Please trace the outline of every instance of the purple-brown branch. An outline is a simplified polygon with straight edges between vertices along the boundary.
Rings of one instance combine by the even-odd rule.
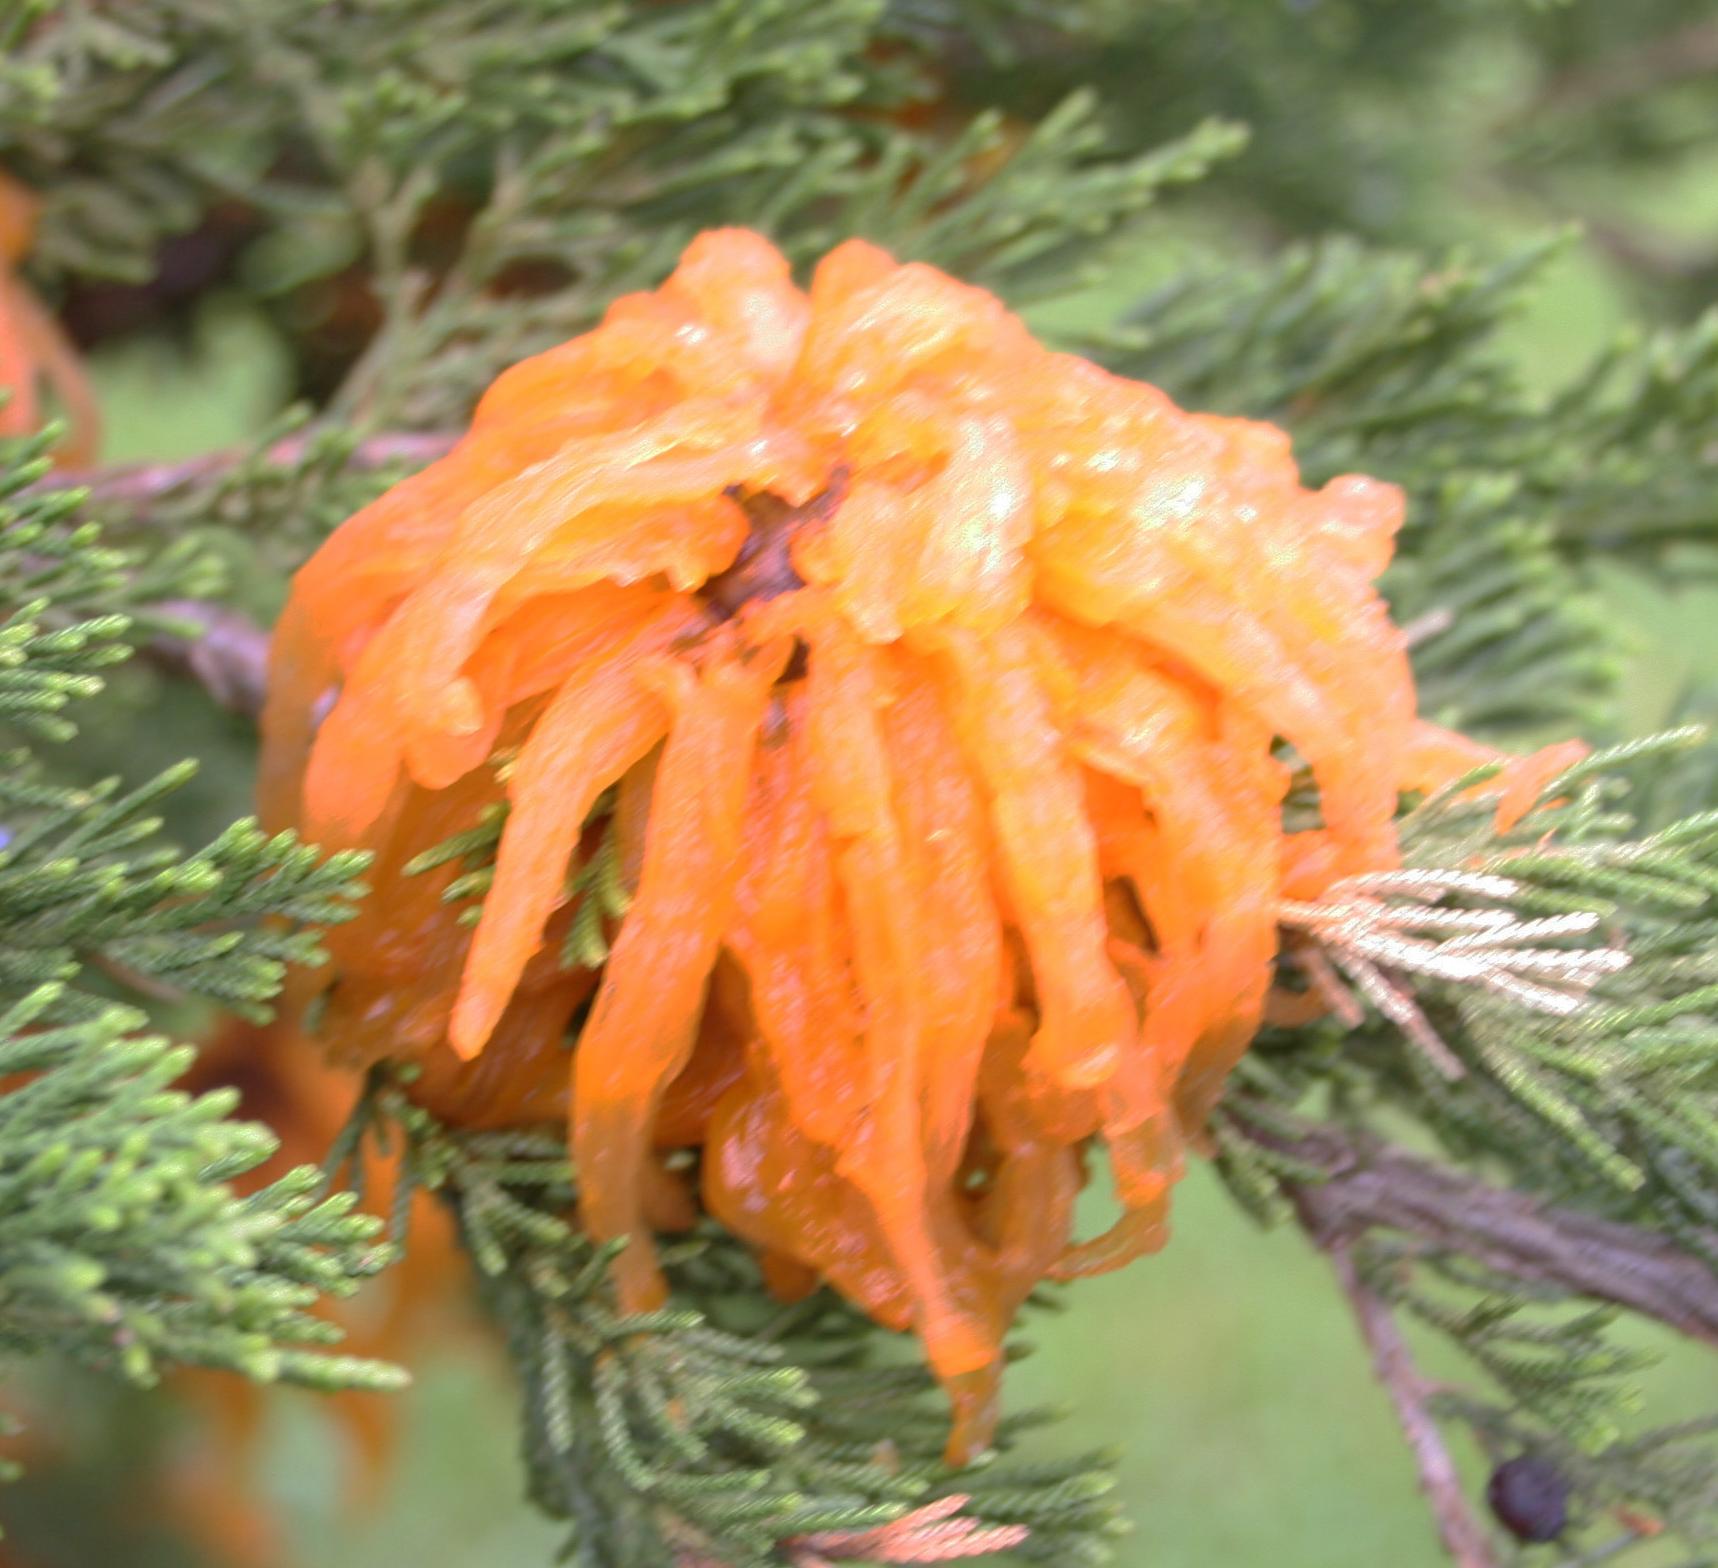
[[[1328,1127],[1313,1129],[1296,1140],[1274,1140],[1285,1153],[1322,1171],[1324,1180],[1297,1187],[1295,1197],[1303,1220],[1316,1236],[1352,1240],[1375,1228],[1394,1230],[1470,1258],[1506,1276],[1529,1283],[1547,1284],[1638,1312],[1699,1341],[1718,1346],[1718,1273],[1702,1258],[1647,1230],[1547,1204],[1523,1193],[1492,1185],[1461,1172]]]
[[[159,669],[196,679],[224,709],[254,717],[260,712],[266,687],[267,633],[240,612],[229,607],[190,601],[175,601],[158,607],[166,614],[197,629],[188,638],[164,633],[151,639],[141,651]],[[220,451],[184,461],[55,470],[32,487],[38,491],[85,490],[92,505],[146,510],[149,504],[192,485],[214,481],[258,457],[249,451]],[[458,436],[443,432],[409,432],[379,435],[360,442],[347,458],[347,467],[360,473],[397,466],[422,467],[449,452]],[[304,433],[277,442],[260,455],[262,464],[289,468],[302,459],[313,436]]]
[[[191,629],[191,636],[161,633],[142,646],[141,654],[159,670],[195,680],[218,705],[231,712],[254,718],[260,714],[266,692],[269,634],[240,610],[197,601],[170,601],[158,607],[163,614]]]
[[[54,471],[33,487],[38,490],[86,489],[93,504],[141,507],[192,484],[213,480],[257,458],[252,452],[221,451],[174,463],[122,465]],[[448,453],[458,436],[442,432],[381,434],[360,442],[348,458],[348,467],[361,472],[394,466],[421,467]],[[263,463],[287,468],[301,460],[313,437],[307,434],[285,438],[262,453]]]
[[[1551,1285],[1638,1311],[1705,1343],[1718,1343],[1718,1278],[1706,1263],[1649,1232],[1556,1207],[1332,1128],[1318,1128],[1295,1139],[1272,1139],[1279,1149],[1323,1172],[1323,1178],[1291,1189],[1301,1226],[1329,1259],[1398,1420],[1445,1549],[1459,1568],[1498,1568],[1494,1542],[1471,1504],[1430,1405],[1436,1389],[1419,1371],[1390,1304],[1363,1277],[1352,1250],[1360,1237],[1374,1230],[1390,1230],[1476,1260],[1516,1280]]]

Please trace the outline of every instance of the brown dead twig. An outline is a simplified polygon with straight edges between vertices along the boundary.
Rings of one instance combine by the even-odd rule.
[[[836,1563],[859,1562],[894,1565],[931,1564],[986,1557],[1020,1546],[1031,1534],[1025,1526],[989,1524],[961,1513],[972,1499],[965,1494],[951,1494],[919,1507],[890,1522],[869,1528],[826,1531],[792,1536],[780,1543],[782,1561],[792,1568],[833,1568]],[[681,1547],[674,1557],[674,1568],[728,1568],[704,1546]]]
[[[54,471],[31,488],[37,491],[83,490],[92,505],[142,508],[191,485],[207,482],[260,461],[256,452],[219,451],[179,462],[117,465]],[[444,432],[410,432],[379,435],[360,442],[348,457],[347,466],[358,473],[397,466],[421,467],[449,452],[458,437]],[[290,467],[302,460],[315,436],[308,433],[282,439],[260,455],[262,466]]]
[[[1337,969],[1450,1080],[1464,1076],[1466,1066],[1439,1036],[1416,999],[1412,976],[1479,987],[1505,996],[1526,1010],[1564,1017],[1580,1009],[1595,983],[1627,966],[1629,955],[1618,948],[1557,945],[1593,932],[1601,923],[1598,913],[1578,912],[1524,921],[1510,907],[1523,890],[1507,877],[1457,870],[1407,869],[1354,876],[1336,882],[1315,902],[1284,900],[1278,910],[1283,927],[1318,944],[1295,954],[1319,993],[1345,1022],[1357,1022],[1361,1012],[1352,997],[1345,997]],[[1482,902],[1482,907],[1450,907],[1451,895]]]
[[[1292,1190],[1302,1221],[1313,1235],[1355,1241],[1371,1230],[1397,1231],[1437,1250],[1455,1252],[1508,1277],[1625,1307],[1702,1343],[1718,1346],[1718,1276],[1704,1259],[1643,1228],[1569,1210],[1334,1127],[1318,1126],[1290,1139],[1248,1123],[1249,1134],[1321,1173],[1319,1180],[1298,1185]],[[1718,1234],[1707,1240],[1718,1250]]]
[[[884,1564],[924,1564],[970,1559],[1009,1550],[1027,1539],[1029,1531],[1021,1525],[988,1525],[960,1513],[971,1498],[959,1494],[944,1497],[887,1524],[868,1529],[824,1532],[792,1538],[784,1546],[793,1568],[825,1568],[836,1561],[860,1561]]]
[[[1718,1279],[1705,1263],[1658,1237],[1632,1227],[1548,1206],[1520,1193],[1490,1186],[1464,1174],[1328,1128],[1318,1128],[1297,1139],[1268,1139],[1286,1153],[1320,1171],[1324,1179],[1291,1189],[1301,1226],[1329,1259],[1401,1428],[1444,1547],[1459,1568],[1497,1568],[1499,1558],[1491,1537],[1467,1496],[1431,1405],[1438,1388],[1420,1373],[1389,1302],[1366,1280],[1353,1255],[1356,1242],[1374,1230],[1398,1231],[1434,1248],[1458,1252],[1523,1282],[1548,1284],[1635,1310],[1704,1343],[1718,1344]]]
[[[1457,1568],[1497,1568],[1499,1560],[1487,1531],[1470,1504],[1461,1478],[1429,1403],[1436,1390],[1419,1372],[1389,1304],[1363,1279],[1348,1242],[1333,1237],[1320,1240],[1351,1307],[1376,1374],[1390,1398],[1444,1546]]]
[[[267,634],[244,614],[229,607],[193,601],[177,601],[157,607],[167,616],[190,627],[189,636],[164,633],[153,638],[141,650],[148,661],[167,672],[196,679],[223,709],[253,717],[260,711],[266,687]],[[88,505],[146,513],[149,506],[190,486],[213,482],[248,465],[290,467],[301,461],[315,436],[307,432],[278,441],[261,454],[224,450],[184,461],[55,470],[31,487],[34,492],[83,491]],[[366,472],[398,466],[418,468],[448,453],[458,437],[444,432],[411,432],[379,435],[360,442],[346,460],[350,470]]]

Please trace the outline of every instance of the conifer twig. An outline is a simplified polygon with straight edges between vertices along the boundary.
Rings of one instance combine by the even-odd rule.
[[[1552,75],[1535,96],[1510,117],[1509,126],[1531,124],[1551,113],[1585,113],[1663,85],[1718,71],[1718,25],[1707,18],[1646,39],[1631,51],[1608,56]]]
[[[222,709],[252,718],[259,715],[266,695],[269,634],[242,612],[231,607],[199,601],[179,600],[159,605],[161,613],[192,628],[192,635],[162,633],[143,646],[143,652],[150,662],[167,673],[187,676],[197,681]]]
[[[1249,1124],[1250,1135],[1324,1174],[1318,1183],[1299,1183],[1291,1189],[1302,1220],[1315,1235],[1352,1239],[1374,1228],[1396,1230],[1525,1282],[1546,1284],[1633,1310],[1696,1340],[1718,1346],[1718,1277],[1703,1260],[1648,1229],[1554,1207],[1523,1193],[1498,1187],[1460,1171],[1359,1138],[1333,1126],[1310,1127],[1293,1140]]]
[[[87,489],[92,504],[141,508],[188,485],[218,478],[225,472],[259,460],[251,449],[224,450],[173,463],[128,464],[53,471],[31,488],[37,491]],[[394,466],[421,467],[446,454],[458,437],[446,432],[397,432],[376,435],[358,443],[347,460],[347,467],[359,472]],[[262,453],[263,464],[289,468],[303,459],[316,432],[302,432],[279,441]]]
[[[1420,1483],[1435,1517],[1440,1538],[1458,1568],[1497,1568],[1498,1559],[1485,1529],[1468,1503],[1461,1479],[1428,1403],[1433,1390],[1419,1371],[1388,1303],[1366,1282],[1356,1264],[1348,1241],[1309,1224],[1308,1229],[1328,1256],[1341,1287],[1348,1298],[1377,1375],[1387,1393],[1413,1456]]]

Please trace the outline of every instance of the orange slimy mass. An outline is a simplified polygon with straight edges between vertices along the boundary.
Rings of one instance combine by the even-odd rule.
[[[1259,1026],[1278,950],[1278,901],[1395,864],[1399,796],[1455,778],[1493,754],[1419,721],[1404,641],[1375,588],[1403,511],[1396,487],[1360,476],[1304,488],[1281,430],[1180,410],[1162,392],[1041,347],[991,295],[854,241],[827,255],[803,293],[768,242],[731,229],[700,236],[659,291],[619,299],[596,330],[510,369],[489,389],[457,449],[353,517],[301,572],[276,637],[265,729],[264,810],[319,842],[374,850],[373,892],[357,922],[338,930],[318,1031],[345,1060],[416,1059],[423,1103],[468,1126],[566,1120],[591,1232],[629,1241],[617,1267],[626,1306],[650,1308],[665,1292],[650,1233],[705,1209],[757,1247],[781,1289],[827,1281],[889,1326],[916,1331],[957,1406],[956,1454],[986,1440],[1006,1325],[1034,1284],[1109,1269],[1157,1246],[1182,1155]],[[563,964],[575,869],[607,842],[632,899],[600,972]],[[505,803],[498,859],[474,930],[443,897],[459,866],[411,874],[412,860]],[[1072,1206],[1096,1143],[1106,1144],[1123,1215],[1107,1235],[1075,1238]],[[1317,781],[1323,828],[1285,833],[1285,741]],[[1502,809],[1519,814],[1545,771],[1517,777]],[[700,1149],[694,1194],[663,1155]]]

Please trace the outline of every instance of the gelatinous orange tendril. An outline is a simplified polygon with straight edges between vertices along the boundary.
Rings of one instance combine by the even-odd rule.
[[[826,256],[804,293],[764,239],[732,229],[699,237],[661,290],[618,300],[598,329],[511,369],[488,391],[459,447],[349,520],[299,575],[274,646],[263,785],[266,814],[323,842],[372,848],[375,891],[357,922],[339,930],[319,1032],[346,1061],[415,1058],[422,1102],[467,1126],[566,1120],[591,1232],[628,1241],[617,1268],[626,1306],[648,1308],[664,1295],[650,1231],[693,1210],[664,1152],[699,1147],[698,1199],[763,1255],[766,1278],[784,1291],[827,1280],[887,1325],[916,1331],[955,1402],[957,1456],[987,1440],[1005,1328],[1037,1281],[1107,1270],[1163,1244],[1168,1193],[1229,1072],[1258,1029],[1277,963],[1279,901],[1396,864],[1399,797],[1454,779],[1495,754],[1419,721],[1404,641],[1375,588],[1403,510],[1398,489],[1360,476],[1305,488],[1280,430],[1181,410],[1161,392],[1044,348],[990,295],[856,241]],[[498,858],[474,934],[445,895],[460,866],[411,873],[415,857],[503,809]],[[600,852],[632,898],[599,972],[566,966],[559,955],[591,882],[573,873]],[[1104,1236],[1075,1240],[1072,1208],[1093,1142],[1106,1143],[1123,1216]],[[1311,769],[1324,825],[1286,832],[1284,743]],[[1499,813],[1509,825],[1568,754],[1514,773]]]

